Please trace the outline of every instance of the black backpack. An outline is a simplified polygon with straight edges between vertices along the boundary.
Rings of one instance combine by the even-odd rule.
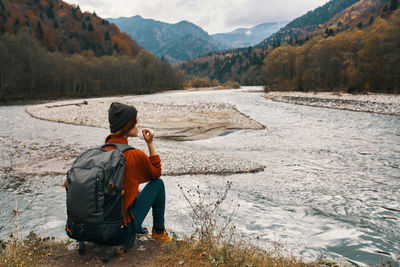
[[[121,239],[121,231],[129,231],[125,228],[130,228],[129,234],[122,234],[129,239],[129,244],[126,250],[132,246],[135,238],[135,231],[131,229],[133,225],[130,227],[124,227],[123,201],[124,192],[123,183],[124,171],[126,160],[123,154],[126,151],[133,148],[126,144],[118,143],[106,143],[100,147],[87,150],[78,156],[67,173],[67,179],[65,184],[66,192],[67,221],[65,230],[68,236],[80,242],[80,246],[86,241],[108,245],[119,245],[128,241]],[[110,150],[102,149],[106,146],[113,146],[116,148]],[[82,254],[84,253],[83,247]]]

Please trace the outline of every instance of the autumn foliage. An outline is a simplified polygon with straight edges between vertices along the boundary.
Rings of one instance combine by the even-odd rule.
[[[0,33],[17,33],[23,27],[28,27],[45,47],[50,51],[57,51],[72,54],[90,50],[97,56],[118,54],[123,55],[134,56],[138,54],[141,49],[141,47],[125,33],[121,33],[115,25],[99,17],[94,13],[82,12],[78,6],[71,5],[60,0],[0,0]]]
[[[126,55],[120,55],[96,57],[91,49],[81,54],[74,54],[70,55],[59,52],[49,52],[26,28],[15,35],[7,33],[0,36],[0,102],[20,100],[45,99],[51,99],[61,97],[84,97],[123,94],[140,94],[172,89],[182,89],[183,77],[179,72],[175,71],[169,63],[165,61],[158,60],[150,53],[143,49],[133,58]]]
[[[388,19],[377,18],[372,26],[362,29],[356,28],[350,31],[346,31],[327,38],[315,37],[301,46],[283,46],[274,50],[271,54],[266,57],[263,72],[267,86],[272,89],[287,90],[331,91],[336,90],[352,92],[373,92],[400,93],[400,10],[396,10]]]
[[[324,5],[294,20],[274,34],[266,39],[255,47],[242,48],[212,53],[180,64],[180,69],[190,78],[194,76],[205,76],[211,79],[217,79],[221,82],[232,80],[239,82],[243,85],[265,85],[265,76],[262,72],[264,58],[277,48],[283,46],[285,51],[292,57],[294,47],[303,45],[313,38],[322,40],[356,28],[362,31],[370,26],[377,20],[385,20],[399,7],[399,0],[333,0],[328,2]],[[289,83],[293,77],[293,70],[284,70],[290,74],[282,80]],[[344,56],[335,59],[334,61],[347,60]],[[303,75],[313,76],[312,72],[308,72]],[[312,88],[307,88],[304,84],[301,88],[312,90]],[[276,62],[278,69],[282,62]],[[349,73],[354,71],[350,68]],[[309,64],[306,59],[305,64]],[[380,89],[370,89],[373,90],[382,90]],[[371,88],[375,86],[369,85]]]
[[[72,6],[60,0],[0,0],[0,102],[63,97],[83,97],[122,94],[138,94],[155,92],[165,90],[182,88],[183,78],[180,72],[175,71],[168,62],[156,59],[152,54],[141,48],[126,34],[121,32],[116,26],[99,17],[95,13],[81,12],[79,6]]]

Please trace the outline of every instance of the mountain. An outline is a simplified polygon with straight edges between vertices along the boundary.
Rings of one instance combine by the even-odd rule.
[[[151,52],[159,58],[165,58],[172,62],[187,60],[200,55],[218,50],[208,33],[194,24],[187,21],[183,21],[173,24],[158,21],[150,19],[145,19],[140,16],[135,16],[129,18],[125,17],[115,18],[108,18],[107,20],[112,23],[115,23],[121,30],[125,32],[138,42],[143,47]]]
[[[129,35],[143,47],[153,53],[159,58],[164,58],[171,62],[178,62],[193,59],[202,55],[225,49],[242,47],[246,47],[257,44],[285,25],[287,22],[275,23],[264,23],[251,28],[241,28],[228,33],[223,33],[211,35],[198,26],[187,21],[183,21],[173,24],[158,21],[151,19],[145,19],[138,15],[131,17],[109,18],[108,21],[115,24],[123,31]]]
[[[237,48],[244,47],[253,46],[259,43],[271,35],[276,32],[287,24],[287,22],[274,22],[272,23],[263,23],[250,28],[240,28],[228,33],[221,33],[210,35],[213,39],[221,43],[225,44],[226,48]]]
[[[313,36],[320,35],[326,33],[332,34],[344,30],[355,27],[361,23],[361,25],[367,25],[372,15],[373,17],[382,13],[384,5],[390,1],[388,0],[335,0],[329,2],[322,6],[288,23],[286,26],[256,46],[264,48],[270,46],[274,47],[278,46],[282,43],[300,43],[305,40],[307,40]]]
[[[181,62],[180,68],[189,79],[192,76],[205,76],[211,79],[218,79],[221,83],[230,80],[237,81],[244,85],[260,85],[265,83],[260,71],[265,57],[276,48],[285,45],[300,45],[306,42],[314,36],[321,36],[325,38],[356,27],[362,28],[367,26],[373,22],[375,18],[382,16],[395,9],[399,0],[332,0],[324,5],[313,10],[293,20],[284,27],[254,47],[225,50],[204,55],[189,62]]]
[[[180,39],[172,43],[168,43],[157,50],[156,54],[160,55],[164,58],[170,62],[183,61],[189,58],[196,58],[204,54],[204,51],[216,51],[217,48],[207,41],[196,37],[190,34],[184,36]]]
[[[58,51],[71,54],[78,53],[91,50],[96,56],[118,54],[133,56],[137,55],[141,48],[136,42],[125,33],[121,33],[117,26],[99,17],[95,13],[83,12],[80,10],[79,6],[71,5],[60,0],[20,0],[16,1],[6,0],[0,0],[0,33],[16,33],[23,27],[28,27],[35,35],[38,40],[50,51]]]

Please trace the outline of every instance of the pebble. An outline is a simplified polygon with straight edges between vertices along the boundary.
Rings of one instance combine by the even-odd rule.
[[[355,95],[348,94],[328,93],[314,93],[292,92],[270,92],[265,95],[265,97],[275,101],[294,104],[311,106],[329,108],[346,110],[362,112],[366,112],[399,116],[400,116],[400,95],[375,94]]]
[[[51,121],[106,128],[109,128],[107,111],[110,104],[115,101],[132,104],[139,110],[146,110],[140,114],[141,125],[151,124],[152,129],[156,130],[157,137],[174,131],[163,127],[158,127],[153,118],[181,118],[198,120],[193,124],[204,121],[206,122],[210,115],[220,115],[225,121],[230,121],[239,129],[265,129],[263,125],[240,112],[232,104],[216,103],[191,103],[187,105],[141,102],[129,102],[119,98],[102,98],[100,99],[88,100],[88,104],[79,106],[69,104],[82,100],[53,103],[53,107],[49,108],[49,104],[37,105],[28,107],[27,112],[34,117]],[[163,175],[174,176],[192,174],[222,174],[251,173],[263,171],[265,166],[246,159],[206,150],[193,144],[172,140],[157,138],[156,147],[162,161],[162,169]],[[44,160],[58,158],[64,163],[56,171],[53,165],[51,171],[65,174],[69,165],[68,161],[72,162],[78,153],[76,148],[72,152],[68,146],[63,147],[59,142],[55,147],[49,150],[48,146],[53,147],[53,144],[40,144],[40,151],[49,151],[49,155],[44,155]],[[144,142],[135,140],[133,146],[147,152]],[[79,147],[81,152],[88,148]],[[136,143],[141,143],[142,147],[138,147]],[[34,159],[34,155],[29,156]],[[43,170],[43,174],[48,170]]]

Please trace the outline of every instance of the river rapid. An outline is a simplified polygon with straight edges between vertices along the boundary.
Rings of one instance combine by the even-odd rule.
[[[240,204],[232,221],[239,233],[257,240],[259,246],[270,248],[275,241],[281,243],[285,251],[306,260],[328,260],[338,262],[352,262],[363,265],[378,265],[382,257],[387,260],[390,256],[400,257],[400,116],[395,116],[310,107],[275,102],[264,98],[261,87],[245,87],[239,90],[176,92],[131,97],[135,100],[149,102],[183,104],[213,102],[234,104],[240,112],[265,125],[267,129],[231,131],[209,139],[184,142],[190,146],[197,146],[204,150],[224,153],[245,158],[266,166],[264,172],[223,176],[205,175],[163,176],[167,192],[166,227],[180,236],[193,233],[193,228],[189,206],[178,186],[182,186],[186,190],[199,188],[204,191],[210,190],[213,197],[224,190],[227,180],[233,183],[222,211],[228,213]],[[22,236],[33,230],[41,235],[65,238],[64,227],[66,218],[65,193],[62,187],[65,176],[42,175],[35,177],[28,177],[12,186],[0,187],[0,238],[7,239],[8,234],[13,230],[13,209],[19,210],[18,223]],[[67,146],[96,146],[102,143],[108,131],[104,129],[55,123],[32,118],[25,111],[28,105],[0,106],[0,137],[4,140],[11,137],[21,143],[32,146],[50,142]],[[151,229],[151,219],[145,219],[144,225]]]

